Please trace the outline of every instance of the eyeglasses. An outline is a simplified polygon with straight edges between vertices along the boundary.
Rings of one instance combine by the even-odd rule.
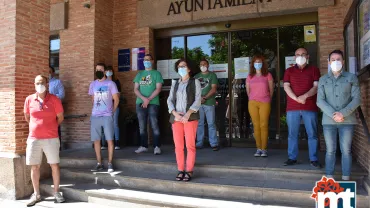
[[[304,57],[302,56],[307,56],[307,54],[305,53],[301,54],[295,54],[295,56],[300,57],[298,56]]]
[[[184,68],[182,67],[186,68],[188,66],[186,65],[180,66],[179,64],[178,68]]]

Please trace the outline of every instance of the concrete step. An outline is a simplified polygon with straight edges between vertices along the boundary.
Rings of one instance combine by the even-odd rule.
[[[239,178],[244,180],[249,179],[264,178],[275,179],[288,178],[292,180],[306,180],[317,181],[325,174],[323,169],[317,169],[312,167],[310,170],[304,169],[297,169],[293,166],[289,166],[277,168],[261,167],[246,167],[236,166],[212,165],[196,164],[194,171],[197,177],[229,178],[231,176],[234,178]],[[114,162],[114,166],[116,170],[125,171],[151,172],[159,174],[173,173],[177,174],[177,167],[175,163],[154,161],[120,159],[116,159]],[[85,159],[61,158],[61,162],[60,164],[61,168],[77,168],[90,170],[92,168],[96,165],[96,159]],[[352,180],[356,180],[361,185],[367,173],[362,171],[352,171]],[[341,172],[336,172],[334,176],[337,180],[341,179]],[[107,167],[107,163],[104,163],[105,167]]]
[[[118,207],[141,208],[170,208],[174,207],[179,208],[223,208],[227,207],[240,208],[259,208],[263,207],[272,208],[294,208],[290,206],[272,206],[253,203],[239,202],[227,201],[216,199],[208,199],[192,197],[178,196],[167,194],[162,194],[133,190],[124,189],[115,187],[95,184],[81,182],[76,180],[72,181],[63,180],[64,184],[70,184],[68,185],[62,185],[61,190],[67,199],[82,201],[91,203],[96,206],[100,204],[106,207]],[[40,187],[43,194],[50,195],[53,193],[52,180],[44,180]]]
[[[310,197],[315,181],[321,179],[321,176],[313,180],[309,177],[300,177],[292,178],[284,176],[267,169],[263,171],[260,170],[260,174],[254,174],[255,169],[250,176],[248,172],[244,172],[245,176],[235,170],[221,176],[216,174],[204,176],[196,174],[191,182],[181,182],[173,181],[176,175],[176,171],[171,171],[167,172],[161,171],[157,172],[151,170],[127,168],[110,174],[106,172],[91,172],[90,169],[79,169],[67,168],[64,166],[61,173],[63,180],[74,181],[84,181],[85,183],[103,185],[119,188],[137,190],[142,190],[150,192],[205,198],[243,202],[253,202],[261,204],[274,205],[285,205],[301,207],[312,207],[314,201]],[[365,189],[359,183],[358,187],[357,200],[360,207],[369,207],[369,198]],[[288,174],[287,170],[284,174]]]

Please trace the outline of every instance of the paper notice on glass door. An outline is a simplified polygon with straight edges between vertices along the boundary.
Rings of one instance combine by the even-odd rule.
[[[250,57],[244,57],[240,58],[234,58],[235,74],[235,79],[246,79],[249,74],[250,70]]]
[[[288,56],[286,57],[285,58],[285,69],[287,69],[295,65],[296,63],[295,56]]]
[[[167,60],[161,60],[157,61],[157,72],[158,70],[161,74],[163,79],[168,79],[169,65],[169,61]]]
[[[172,60],[168,60],[168,79],[179,79],[180,77],[180,76],[175,70],[175,63],[180,59],[170,59]]]
[[[228,64],[226,63],[222,64],[210,64],[209,69],[209,71],[211,71],[215,73],[217,77],[217,78],[221,79],[219,78],[228,78]]]

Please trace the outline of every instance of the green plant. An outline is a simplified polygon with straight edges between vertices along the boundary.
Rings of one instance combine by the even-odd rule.
[[[287,124],[286,115],[282,115],[280,118],[280,122],[281,126],[287,126]]]

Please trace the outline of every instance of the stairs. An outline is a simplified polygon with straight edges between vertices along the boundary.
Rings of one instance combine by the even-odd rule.
[[[65,197],[71,200],[91,203],[114,207],[146,207],[150,208],[159,207],[181,207],[218,208],[225,207],[229,208],[254,207],[314,207],[314,200],[310,198],[315,181],[322,179],[323,170],[297,169],[277,167],[255,167],[216,165],[209,165],[197,164],[193,180],[189,182],[178,182],[174,180],[177,170],[175,163],[169,161],[153,160],[149,161],[136,158],[132,159],[116,159],[114,163],[116,171],[110,174],[106,172],[91,172],[90,170],[96,163],[95,159],[87,157],[83,158],[74,158],[70,156],[61,158],[61,189]],[[355,171],[352,178],[357,181],[357,208],[369,207],[368,183],[364,172]],[[44,194],[52,194],[52,180],[41,181],[41,189]],[[341,178],[338,173],[335,178]]]

